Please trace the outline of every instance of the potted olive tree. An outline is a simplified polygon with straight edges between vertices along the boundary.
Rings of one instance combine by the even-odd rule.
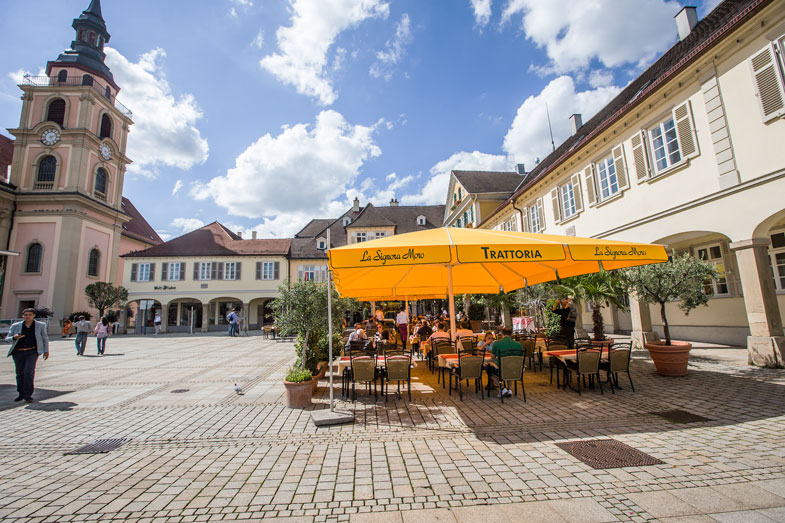
[[[668,262],[626,269],[622,274],[622,280],[626,289],[635,295],[642,303],[659,304],[665,340],[645,343],[645,347],[649,352],[659,374],[666,376],[686,376],[691,343],[672,340],[666,313],[666,304],[671,301],[678,301],[678,306],[687,316],[691,310],[703,305],[707,305],[709,296],[705,291],[705,284],[718,275],[712,266],[688,254],[675,256]]]

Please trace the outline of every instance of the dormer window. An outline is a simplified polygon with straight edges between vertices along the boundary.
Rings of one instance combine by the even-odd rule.
[[[319,238],[317,241],[317,248],[320,250],[326,250],[326,239],[322,238]]]
[[[345,216],[343,219],[343,223],[342,221],[344,227],[348,226],[351,222],[351,218],[349,216]]]
[[[420,226],[425,226],[426,224],[426,217],[423,215],[419,215],[417,218],[417,225]]]

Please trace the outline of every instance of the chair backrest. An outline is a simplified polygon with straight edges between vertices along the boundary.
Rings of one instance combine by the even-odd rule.
[[[357,341],[353,341],[349,342],[349,347],[350,351],[359,351],[364,350],[367,344],[367,340],[355,340]]]
[[[555,336],[557,337],[546,337],[546,345],[548,350],[559,350],[568,348],[568,344],[566,338]]]
[[[388,356],[385,363],[387,372],[387,377],[389,380],[404,381],[408,381],[410,377],[411,363],[411,358],[405,354],[398,354],[400,355]]]
[[[507,356],[502,355],[500,358],[500,380],[518,380],[522,379],[523,374],[524,360],[524,356],[515,356],[511,355]]]
[[[456,348],[454,344],[448,339],[437,339],[434,344],[434,348],[436,355],[447,354],[456,354]]]
[[[599,366],[601,358],[601,354],[600,350],[593,348],[577,348],[577,356],[578,374],[595,374],[599,372]]]
[[[477,345],[477,341],[476,337],[472,337],[464,336],[459,339],[460,344],[463,351],[468,351],[472,352],[476,349]]]
[[[367,356],[351,357],[352,377],[355,382],[367,382],[375,380],[375,373],[376,359]]]
[[[536,344],[535,340],[528,338],[524,339],[520,341],[524,351],[524,356],[527,358],[532,357],[535,352],[536,348]]]
[[[616,343],[610,347],[609,356],[609,368],[610,372],[623,372],[629,370],[629,367],[631,355],[631,343]]]

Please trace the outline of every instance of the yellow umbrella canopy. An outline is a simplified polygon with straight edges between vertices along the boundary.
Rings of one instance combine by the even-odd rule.
[[[416,298],[470,293],[495,294],[565,277],[597,272],[603,267],[608,270],[668,261],[664,246],[598,239],[477,229],[439,228],[393,236],[332,249],[327,253],[337,289],[342,296],[353,297],[378,296],[393,299]]]

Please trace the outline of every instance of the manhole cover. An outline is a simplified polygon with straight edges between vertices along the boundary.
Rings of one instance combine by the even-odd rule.
[[[89,444],[72,451],[65,453],[66,455],[79,454],[94,454],[105,453],[118,448],[128,442],[131,438],[121,438],[117,439],[99,439]]]
[[[604,469],[663,464],[662,461],[621,442],[611,439],[604,439],[600,440],[591,440],[557,443],[558,447],[595,469]]]
[[[174,389],[176,390],[172,390],[171,393],[179,394],[180,393],[184,393],[189,391],[189,389]]]
[[[655,412],[652,414],[663,418],[674,423],[690,423],[711,421],[710,419],[682,410],[675,409],[661,412]]]

